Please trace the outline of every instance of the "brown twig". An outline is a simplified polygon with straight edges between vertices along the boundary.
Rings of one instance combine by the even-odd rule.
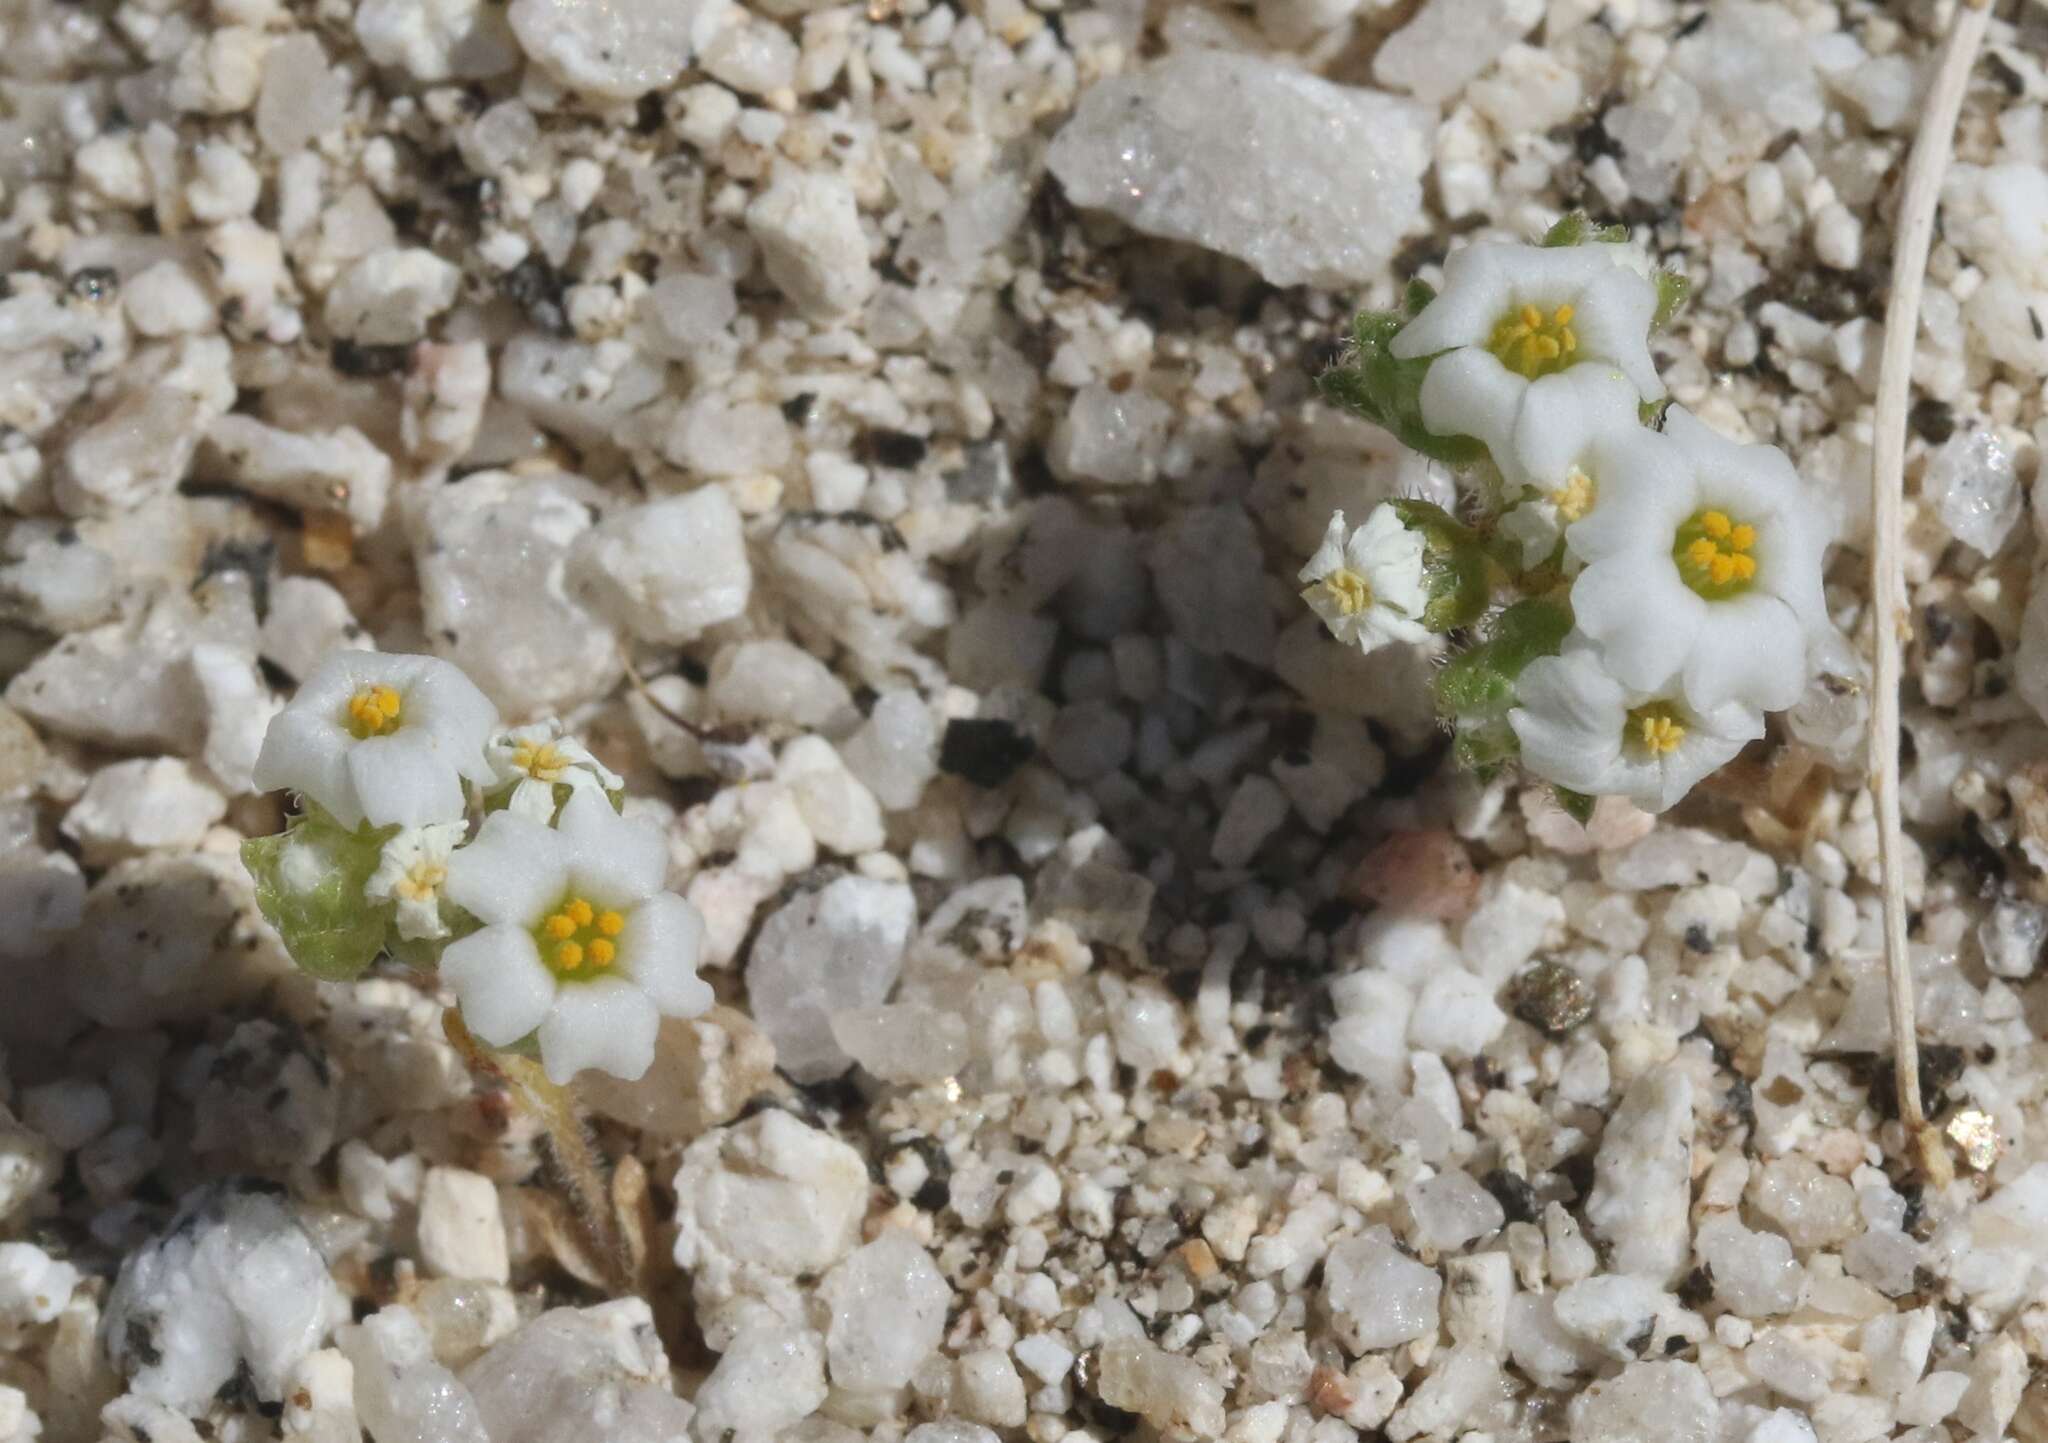
[[[1908,945],[1903,873],[1904,841],[1899,812],[1899,696],[1902,643],[1911,626],[1903,591],[1903,479],[1907,410],[1922,288],[1941,186],[1970,73],[1990,20],[1989,0],[1963,0],[1955,8],[1902,182],[1875,416],[1873,451],[1871,584],[1874,642],[1872,711],[1870,720],[1871,782],[1878,813],[1885,952],[1900,1115],[1922,1170],[1940,1185],[1954,1174],[1939,1133],[1927,1123],[1920,1090],[1916,1008]]]

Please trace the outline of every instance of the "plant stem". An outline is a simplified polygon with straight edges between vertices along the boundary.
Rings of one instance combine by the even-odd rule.
[[[454,1009],[444,1012],[444,1033],[475,1070],[506,1080],[516,1098],[533,1114],[547,1133],[551,1165],[577,1219],[586,1232],[594,1256],[601,1262],[617,1294],[634,1292],[626,1249],[616,1221],[605,1165],[567,1090],[551,1081],[538,1063],[514,1053],[490,1051],[477,1042]]]
[[[1878,813],[1885,952],[1900,1115],[1921,1167],[1939,1185],[1953,1177],[1953,1169],[1938,1132],[1926,1121],[1920,1089],[1916,1007],[1908,944],[1903,875],[1904,845],[1899,806],[1899,698],[1902,641],[1911,628],[1902,575],[1903,532],[1902,499],[1907,410],[1922,288],[1941,185],[1972,66],[1990,20],[1989,0],[1958,0],[1902,182],[1875,417],[1872,472],[1873,536],[1871,579],[1874,642],[1872,706],[1870,724],[1871,782]]]

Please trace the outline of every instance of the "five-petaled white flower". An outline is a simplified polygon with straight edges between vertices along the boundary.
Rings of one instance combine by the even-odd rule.
[[[489,815],[475,840],[451,857],[445,894],[487,925],[447,946],[439,970],[457,996],[465,1023],[478,1038],[493,1046],[506,1047],[537,1031],[542,1064],[550,1079],[563,1084],[585,1067],[636,1080],[652,1063],[660,1016],[695,1017],[711,1006],[712,993],[696,973],[705,927],[694,905],[663,889],[668,850],[658,829],[622,819],[597,790],[583,788],[569,797],[554,828],[508,810]]]
[[[395,924],[400,937],[406,940],[436,940],[450,934],[439,908],[451,858],[467,834],[467,822],[454,821],[400,830],[383,844],[377,868],[365,884],[365,895],[374,900],[396,902]]]
[[[1523,565],[1535,566],[1549,559],[1569,529],[1594,513],[1602,501],[1601,476],[1639,468],[1654,456],[1661,438],[1641,424],[1635,387],[1618,371],[1608,366],[1584,365],[1534,382],[1507,445],[1496,455],[1509,495],[1522,498],[1501,519],[1503,533],[1523,543]],[[1576,555],[1568,552],[1565,562],[1575,570]]]
[[[1392,641],[1421,642],[1430,634],[1420,619],[1429,599],[1424,584],[1424,538],[1407,528],[1391,507],[1381,504],[1347,540],[1344,512],[1333,513],[1320,546],[1297,577],[1306,584],[1301,594],[1338,640],[1369,652]]]
[[[511,787],[508,809],[546,824],[555,816],[557,784],[606,793],[623,789],[623,780],[605,766],[576,739],[565,735],[560,721],[551,719],[540,723],[508,729],[494,736],[486,747],[486,758],[492,769],[493,781],[486,791],[492,794]]]
[[[1391,354],[1402,359],[1433,358],[1417,396],[1425,426],[1438,435],[1465,435],[1481,440],[1504,471],[1519,421],[1532,409],[1546,404],[1553,390],[1541,382],[1590,363],[1621,374],[1644,401],[1660,398],[1664,393],[1648,348],[1648,334],[1657,306],[1656,287],[1633,267],[1627,248],[1602,242],[1554,248],[1482,241],[1453,252],[1445,262],[1443,290],[1390,342]]]
[[[458,668],[437,658],[350,650],[332,653],[300,687],[292,702],[271,721],[253,773],[256,786],[265,790],[286,788],[302,793],[350,830],[362,825],[416,827],[463,817],[466,807],[463,780],[487,781],[491,775],[481,749],[499,721],[495,707]]]
[[[1732,443],[1675,406],[1655,444],[1634,443],[1640,462],[1601,476],[1602,504],[1567,532],[1568,546],[1589,564],[1573,583],[1571,601],[1578,630],[1598,645],[1605,670],[1631,691],[1656,695],[1675,685],[1694,710],[1709,714],[1731,701],[1771,711],[1795,704],[1806,686],[1808,645],[1829,630],[1822,589],[1822,559],[1830,537],[1818,505],[1784,454],[1773,446]]]
[[[1517,679],[1517,707],[1509,713],[1509,723],[1520,742],[1523,765],[1539,777],[1588,796],[1621,795],[1647,811],[1662,812],[1677,803],[1697,782],[1732,759],[1746,743],[1764,734],[1761,713],[1733,701],[1707,711],[1696,710],[1673,691],[1657,696],[1629,689],[1607,674],[1593,650],[1581,643],[1528,664]]]

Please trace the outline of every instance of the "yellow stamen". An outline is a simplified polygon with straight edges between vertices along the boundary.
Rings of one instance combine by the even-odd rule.
[[[607,910],[597,917],[596,924],[599,931],[606,937],[616,937],[624,928],[624,918],[617,910]]]
[[[618,953],[616,938],[625,929],[626,916],[616,909],[599,910],[584,897],[570,895],[542,922],[537,937],[543,959],[559,979],[588,969],[602,969],[615,963]]]
[[[584,959],[584,947],[573,941],[564,941],[556,950],[555,956],[557,964],[565,970],[574,970],[580,966]]]
[[[403,708],[401,696],[392,688],[381,684],[362,688],[353,694],[347,704],[348,729],[358,740],[379,735],[395,728],[401,717]]]
[[[1750,552],[1759,537],[1755,525],[1737,522],[1720,510],[1702,510],[1682,524],[1674,540],[1673,553],[1685,584],[1707,600],[1723,600],[1741,593],[1757,575],[1757,560]]]
[[[1493,329],[1486,346],[1507,368],[1531,380],[1559,371],[1569,365],[1578,347],[1576,335],[1571,324],[1576,313],[1571,305],[1558,305],[1547,318],[1538,306],[1526,303],[1502,316]]]
[[[423,861],[415,864],[394,886],[395,893],[406,901],[423,902],[433,897],[446,878],[446,866],[430,861]]]
[[[566,914],[558,913],[549,917],[544,925],[547,935],[554,940],[563,941],[573,936],[577,929],[574,920]]]
[[[1568,475],[1563,486],[1550,493],[1549,499],[1557,506],[1560,517],[1567,523],[1573,523],[1583,518],[1593,507],[1597,498],[1597,488],[1591,477],[1575,466]]]
[[[594,909],[589,902],[579,897],[572,900],[565,909],[568,915],[573,918],[579,928],[589,926],[593,919]]]
[[[522,742],[514,748],[513,763],[516,769],[537,780],[548,783],[559,781],[562,773],[569,764],[552,742]]]
[[[1354,616],[1370,608],[1374,599],[1371,587],[1362,575],[1347,568],[1340,567],[1321,579],[1318,584],[1335,605],[1341,615]]]
[[[1651,713],[1637,716],[1638,734],[1642,746],[1654,756],[1668,755],[1682,745],[1687,729],[1669,714]]]
[[[610,965],[615,958],[616,949],[613,943],[603,938],[591,940],[587,947],[588,960],[595,966],[602,967]]]

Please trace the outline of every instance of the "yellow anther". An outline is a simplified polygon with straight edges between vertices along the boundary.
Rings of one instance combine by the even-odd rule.
[[[603,938],[592,939],[587,948],[588,960],[595,966],[602,967],[610,965],[615,959],[616,949],[613,943]]]
[[[1746,581],[1754,578],[1757,567],[1756,559],[1747,555],[1736,555],[1728,559],[1732,562],[1732,574],[1734,579]]]
[[[599,910],[585,898],[570,895],[542,922],[539,935],[542,955],[558,976],[565,976],[585,967],[604,968],[617,960],[618,944],[613,940],[626,928],[626,916],[616,909]]]
[[[1345,616],[1358,615],[1373,605],[1373,593],[1369,584],[1362,575],[1347,568],[1340,568],[1321,579],[1319,585],[1334,602],[1339,613]]]
[[[429,861],[423,861],[415,864],[395,885],[393,890],[402,898],[409,901],[422,902],[431,898],[445,880],[446,870],[444,865]]]
[[[571,900],[565,910],[579,928],[590,925],[594,915],[594,909],[588,901],[579,897]]]
[[[1597,488],[1591,477],[1575,466],[1567,477],[1563,486],[1550,493],[1549,499],[1556,505],[1560,517],[1567,523],[1577,522],[1590,512],[1597,500]]]
[[[514,749],[513,764],[516,769],[537,780],[550,783],[560,780],[561,774],[569,764],[552,742],[522,742]]]
[[[623,915],[615,910],[608,910],[598,915],[596,922],[598,930],[606,937],[617,937],[622,931],[626,922]]]
[[[556,963],[565,970],[574,970],[582,965],[584,958],[584,948],[576,942],[566,940],[555,950]]]
[[[361,688],[352,695],[347,705],[348,725],[351,732],[359,739],[381,734],[393,728],[399,721],[403,708],[401,696],[393,689],[383,684]]]
[[[1728,538],[1728,543],[1732,549],[1738,552],[1750,550],[1756,539],[1756,531],[1753,525],[1745,523],[1733,527]]]
[[[558,913],[551,916],[546,920],[545,927],[548,936],[557,941],[563,941],[573,936],[577,929],[576,923],[571,917],[563,913]]]
[[[1701,530],[1708,536],[1718,541],[1729,537],[1732,530],[1732,522],[1723,512],[1711,510],[1702,514],[1699,521]]]
[[[1687,559],[1696,567],[1703,570],[1708,568],[1719,553],[1717,548],[1712,541],[1702,537],[1692,541],[1686,550]]]
[[[1726,553],[1714,555],[1707,570],[1715,585],[1726,585],[1735,578],[1735,557]]]
[[[1757,574],[1757,561],[1749,552],[1759,536],[1755,525],[1737,522],[1721,510],[1704,510],[1693,515],[1678,529],[1672,552],[1681,569],[1681,578],[1690,588],[1710,601],[1726,599],[1742,592]]]
[[[1495,325],[1488,340],[1488,349],[1507,367],[1531,381],[1563,369],[1577,349],[1576,335],[1570,327],[1576,311],[1569,304],[1556,307],[1548,317],[1535,304],[1525,303],[1503,315]]]
[[[1686,734],[1685,727],[1668,714],[1652,713],[1638,717],[1639,738],[1645,749],[1655,756],[1668,755],[1680,746]]]

